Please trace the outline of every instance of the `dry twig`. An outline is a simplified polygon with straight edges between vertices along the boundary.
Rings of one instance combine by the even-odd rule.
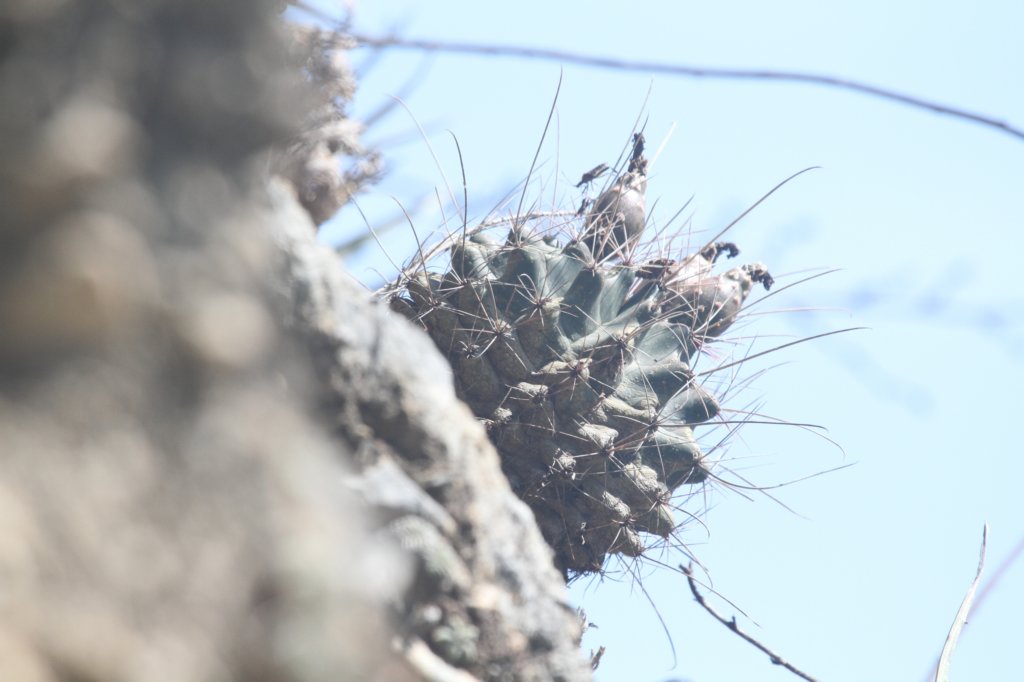
[[[988,531],[988,523],[984,525],[979,562],[975,576],[959,608],[944,645],[935,674],[935,682],[948,682],[951,658],[962,630],[966,626],[968,616],[971,610],[973,599],[982,575],[987,547]]]
[[[808,682],[817,682],[816,679],[792,665],[762,643],[740,629],[734,617],[728,619],[721,615],[711,606],[707,602],[703,595],[699,591],[692,572],[692,565],[679,567],[687,577],[689,587],[697,602],[710,614],[716,619],[739,636],[767,655],[773,664],[781,666]]]
[[[757,69],[733,69],[628,60],[548,49],[509,45],[499,45],[410,39],[397,36],[373,36],[353,33],[350,37],[362,46],[407,49],[425,51],[541,59],[614,70],[654,73],[691,77],[742,80],[771,80],[803,83],[846,90],[961,119],[995,129],[1024,141],[1024,130],[992,117],[855,80],[821,74]]]

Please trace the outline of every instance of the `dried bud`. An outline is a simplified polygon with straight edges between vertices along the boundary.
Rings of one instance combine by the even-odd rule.
[[[671,321],[684,324],[694,330],[698,337],[717,337],[733,324],[744,302],[756,283],[760,283],[768,291],[774,281],[764,264],[756,263],[732,269],[716,277],[711,276],[687,283],[677,280],[666,285],[665,296],[662,308]]]
[[[647,183],[646,176],[639,172],[629,172],[617,180],[614,185],[599,196],[587,217],[586,229],[580,241],[588,246],[596,259],[602,260],[614,254],[620,257],[625,256],[641,237],[646,221],[644,195]]]
[[[729,258],[735,258],[739,253],[739,248],[732,242],[715,242],[706,246],[698,252],[691,254],[673,267],[662,280],[665,287],[677,290],[680,286],[692,284],[711,276],[713,265],[723,253]]]

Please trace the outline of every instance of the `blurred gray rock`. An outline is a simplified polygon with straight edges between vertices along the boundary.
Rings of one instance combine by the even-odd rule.
[[[397,519],[414,517],[421,522],[393,524],[403,547],[416,558],[413,585],[404,602],[403,637],[419,637],[446,658],[486,679],[589,679],[578,645],[580,627],[576,613],[567,605],[564,586],[529,509],[512,493],[483,427],[455,396],[448,366],[423,332],[376,302],[339,268],[334,252],[316,243],[299,219],[273,220],[288,286],[282,293],[293,329],[303,337],[322,390],[316,402],[355,454],[363,473],[364,494],[383,516]],[[453,622],[473,627],[476,645],[470,653],[446,642]],[[271,188],[281,217],[300,211],[281,184]]]
[[[0,680],[211,680],[306,681],[351,680],[586,679],[590,673],[577,648],[579,628],[531,515],[509,490],[482,429],[454,396],[446,368],[424,336],[373,303],[314,239],[315,227],[288,184],[266,184],[267,148],[295,138],[309,99],[299,85],[274,3],[236,0],[121,3],[14,0],[0,8],[0,372]]]

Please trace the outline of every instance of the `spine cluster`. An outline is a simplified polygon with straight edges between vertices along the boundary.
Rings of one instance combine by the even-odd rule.
[[[451,249],[448,272],[408,271],[392,290],[391,306],[424,327],[452,365],[459,394],[487,426],[514,489],[531,507],[560,567],[567,575],[600,571],[609,553],[637,556],[645,551],[644,533],[667,538],[675,528],[671,502],[675,489],[707,479],[708,469],[693,428],[718,416],[719,403],[695,378],[691,366],[699,349],[730,326],[756,283],[770,288],[772,280],[763,264],[745,265],[715,276],[712,268],[720,255],[735,256],[739,250],[731,243],[714,243],[684,258],[635,262],[632,257],[645,225],[646,164],[642,136],[636,135],[628,169],[582,213],[580,236],[565,244],[519,220],[501,243],[481,232],[459,239]]]

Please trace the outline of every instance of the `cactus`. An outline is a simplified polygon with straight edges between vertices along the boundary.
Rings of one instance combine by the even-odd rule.
[[[667,538],[676,527],[671,505],[674,490],[706,480],[709,466],[694,436],[694,427],[713,419],[720,411],[716,400],[695,378],[691,366],[700,347],[727,330],[756,282],[770,288],[771,278],[763,265],[745,265],[714,277],[712,268],[721,253],[733,258],[739,251],[730,243],[714,243],[682,260],[659,259],[636,263],[631,257],[642,231],[646,174],[642,137],[636,135],[629,169],[600,196],[583,219],[581,236],[562,245],[550,232],[519,219],[501,243],[482,231],[456,238],[450,250],[450,268],[443,274],[410,268],[390,290],[391,307],[423,326],[452,365],[458,394],[486,425],[514,490],[531,508],[544,535],[554,550],[556,565],[567,575],[600,571],[609,553],[637,557],[645,551],[644,533]]]

